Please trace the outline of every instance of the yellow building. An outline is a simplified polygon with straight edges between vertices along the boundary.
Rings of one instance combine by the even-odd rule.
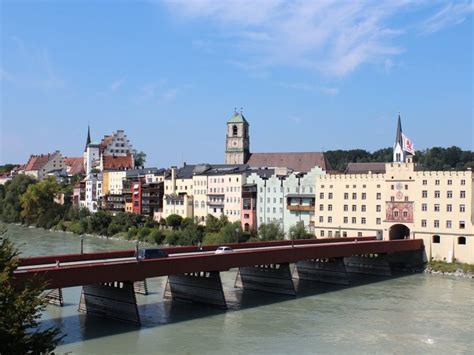
[[[315,236],[320,237],[357,236],[376,236],[380,239],[390,240],[421,237],[424,241],[427,258],[448,261],[456,261],[474,264],[474,213],[472,206],[474,199],[474,177],[472,171],[420,171],[413,162],[411,155],[406,155],[398,149],[394,149],[394,163],[359,163],[349,164],[345,174],[316,175],[315,226]],[[400,122],[397,134],[401,133]]]

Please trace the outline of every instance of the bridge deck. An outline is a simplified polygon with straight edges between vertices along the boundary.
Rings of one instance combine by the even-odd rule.
[[[423,248],[423,240],[419,239],[405,240],[381,241],[380,240],[309,244],[290,246],[277,246],[240,250],[225,254],[199,253],[175,255],[165,258],[140,261],[132,260],[104,262],[84,263],[73,265],[64,265],[57,267],[50,266],[15,270],[15,282],[19,285],[35,275],[48,283],[48,288],[60,288],[116,281],[139,281],[147,278],[201,271],[225,271],[237,267],[279,263],[293,263],[300,260],[306,260],[320,258],[344,257],[374,253],[381,254],[389,254],[398,252],[419,250]]]

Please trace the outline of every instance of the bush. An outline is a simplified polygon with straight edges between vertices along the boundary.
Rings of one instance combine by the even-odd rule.
[[[134,239],[138,231],[137,227],[133,226],[132,227],[131,226],[127,232],[127,239],[129,240]]]
[[[174,246],[179,244],[182,239],[182,233],[184,232],[177,230],[172,230],[168,232],[165,239],[167,244]]]
[[[277,240],[283,240],[284,238],[284,233],[280,225],[276,223],[269,223],[265,224],[261,224],[259,228],[259,234],[260,240],[266,241]]]
[[[224,244],[224,238],[221,234],[217,233],[208,233],[204,236],[203,245],[211,245],[215,244],[220,245]]]
[[[163,235],[162,231],[157,228],[153,228],[150,232],[146,238],[147,242],[154,244],[153,243],[160,245],[162,244],[165,238],[164,233]]]
[[[291,227],[290,226],[289,232],[290,238],[294,240],[297,239],[310,239],[314,236],[312,234],[308,233],[303,223],[297,223],[297,224]]]
[[[146,227],[143,227],[138,229],[137,238],[140,241],[144,241],[147,236],[148,236],[150,232],[150,228]]]
[[[183,218],[179,215],[175,214],[171,214],[166,218],[166,222],[168,226],[172,227],[173,229],[177,229],[181,224]]]

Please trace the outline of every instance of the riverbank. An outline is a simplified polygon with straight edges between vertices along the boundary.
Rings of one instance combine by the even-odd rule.
[[[430,261],[427,265],[424,271],[425,273],[437,275],[452,276],[466,278],[474,279],[474,265],[464,263],[452,262],[454,263],[449,263],[442,261]]]

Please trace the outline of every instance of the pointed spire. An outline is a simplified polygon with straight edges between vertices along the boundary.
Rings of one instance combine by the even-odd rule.
[[[88,130],[86,143],[85,147],[85,151],[86,151],[88,146],[91,142],[90,131],[90,125],[88,125]]]
[[[396,135],[396,139],[395,144],[399,143],[401,147],[403,147],[402,130],[401,124],[401,120],[400,113],[398,115],[397,130]]]

